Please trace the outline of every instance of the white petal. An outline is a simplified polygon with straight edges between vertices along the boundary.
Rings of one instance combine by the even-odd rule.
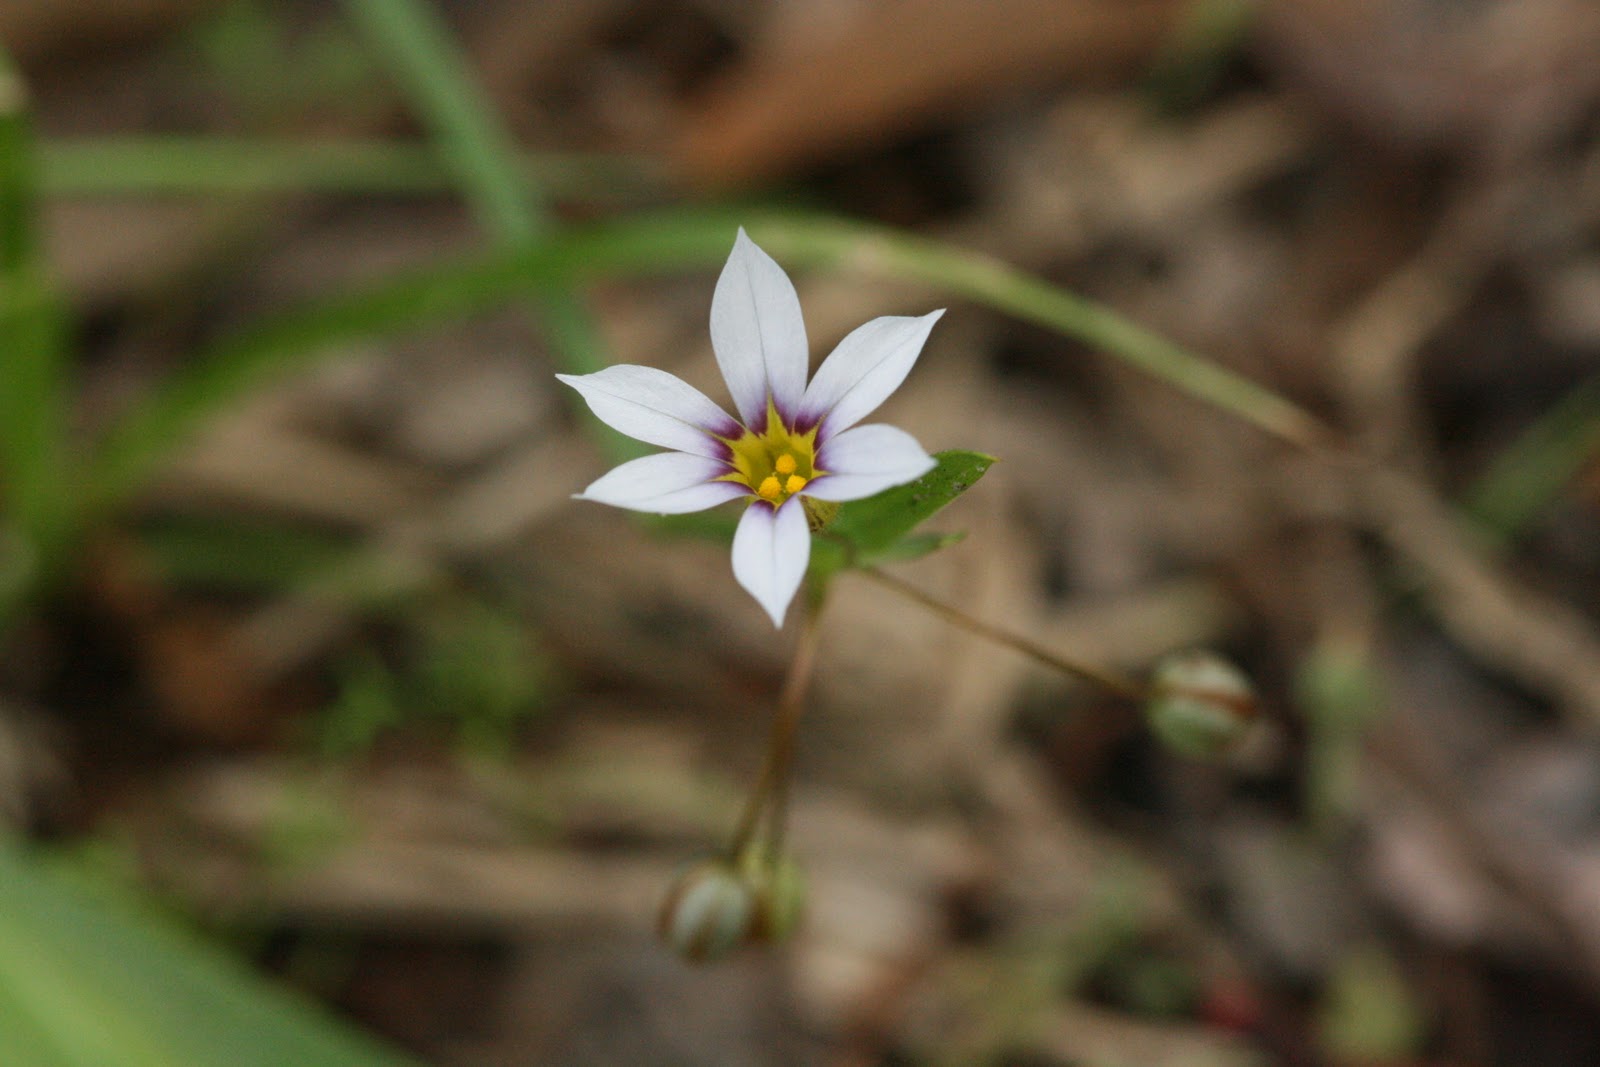
[[[812,481],[804,490],[805,495],[840,502],[861,499],[916,479],[934,468],[936,462],[911,435],[895,427],[883,424],[869,424],[848,430],[828,440],[819,451],[816,464],[828,473]]]
[[[732,563],[736,579],[765,609],[777,627],[781,628],[786,609],[799,587],[808,563],[810,547],[810,534],[807,520],[799,497],[792,497],[776,510],[763,502],[752,503],[742,517],[732,542]]]
[[[630,365],[616,365],[592,374],[577,376],[558,374],[557,379],[579,391],[598,419],[622,433],[647,443],[711,458],[724,458],[727,450],[711,436],[736,437],[741,430],[732,418],[702,393],[675,376],[658,368]]]
[[[943,309],[920,317],[882,317],[866,323],[846,336],[819,367],[799,406],[796,422],[805,427],[823,423],[820,437],[825,438],[860,421],[878,407],[902,383],[918,357],[935,322],[943,313]]]
[[[749,493],[745,486],[730,482],[712,480],[730,469],[725,463],[692,454],[670,452],[643,457],[618,466],[591,484],[579,498],[634,510],[664,514],[678,514],[702,510]]]
[[[758,431],[765,428],[769,391],[779,410],[791,418],[804,392],[809,356],[799,301],[793,285],[779,266],[739,229],[734,248],[717,282],[711,307],[710,330],[714,351],[737,410],[747,424]]]

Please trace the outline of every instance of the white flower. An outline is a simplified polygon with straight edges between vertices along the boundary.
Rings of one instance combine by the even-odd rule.
[[[801,497],[837,502],[861,499],[920,477],[936,463],[908,433],[885,424],[857,425],[903,382],[942,310],[919,317],[880,317],[846,335],[807,385],[809,354],[797,293],[783,270],[740,229],[711,301],[710,329],[713,348],[739,417],[735,418],[693,387],[662,369],[620,364],[590,375],[556,377],[580,392],[597,418],[630,437],[673,450],[626,462],[595,481],[579,497],[624,508],[663,514],[688,513],[740,498],[749,502],[732,541],[732,563],[735,577],[779,625],[806,571],[811,536]]]

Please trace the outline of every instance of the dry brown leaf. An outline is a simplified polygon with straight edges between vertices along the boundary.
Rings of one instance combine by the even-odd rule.
[[[788,36],[735,71],[691,118],[674,154],[677,169],[696,184],[719,185],[769,180],[878,139],[924,125],[938,116],[1044,81],[1116,79],[1149,58],[1184,6],[1174,0],[1126,0],[1112,5],[1090,0],[899,0],[895,3],[864,6],[860,16],[825,33]]]

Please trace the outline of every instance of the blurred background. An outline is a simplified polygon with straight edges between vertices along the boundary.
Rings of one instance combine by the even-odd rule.
[[[0,819],[0,1059],[9,1064],[641,1064],[1086,1067],[1594,1065],[1600,1050],[1600,8],[1587,0],[474,0],[4,0],[0,86]],[[625,361],[667,368],[723,399],[705,325],[715,273],[742,222],[796,277],[815,357],[869,317],[950,308],[885,416],[931,449],[976,448],[1003,460],[935,524],[967,540],[894,574],[1052,650],[1141,676],[1170,651],[1205,646],[1232,657],[1259,686],[1261,719],[1226,758],[1201,762],[1164,750],[1130,709],[848,574],[837,583],[801,740],[789,843],[809,882],[809,914],[789,944],[696,968],[656,943],[655,908],[676,870],[725,839],[757,770],[793,629],[777,634],[729,574],[727,548],[568,499],[616,458],[551,375]],[[1278,434],[1139,367],[1136,351],[1026,317],[1026,275],[1085,298],[1300,405],[1329,431]],[[1016,267],[990,292],[876,255],[878,238],[902,232],[960,263]],[[849,222],[824,255],[809,241],[841,215]]]

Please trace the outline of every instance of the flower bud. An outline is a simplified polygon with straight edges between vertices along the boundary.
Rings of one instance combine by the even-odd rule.
[[[703,861],[690,868],[673,885],[663,902],[658,922],[658,933],[662,940],[682,957],[695,962],[707,962],[720,959],[751,940],[757,930],[757,894],[748,880],[723,859]]]
[[[1151,729],[1160,740],[1178,753],[1197,758],[1219,757],[1231,748],[1255,720],[1259,711],[1253,687],[1248,678],[1232,664],[1211,652],[1196,651],[1171,655],[1158,664],[1151,682],[1151,692],[1144,711]]]

